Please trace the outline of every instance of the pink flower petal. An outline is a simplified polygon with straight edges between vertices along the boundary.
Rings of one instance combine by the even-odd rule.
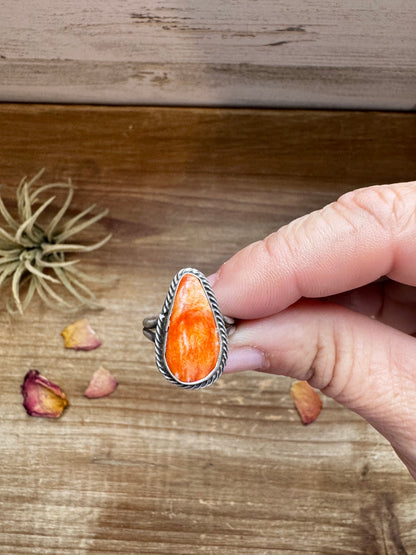
[[[76,350],[92,350],[101,346],[101,342],[94,331],[91,327],[86,319],[82,319],[68,326],[61,333],[65,341],[65,348],[68,348]]]
[[[322,401],[318,393],[305,381],[294,382],[291,388],[291,394],[293,401],[302,421],[302,423],[306,425],[312,423],[320,414],[322,407]]]
[[[69,403],[65,393],[61,390],[59,386],[53,383],[43,376],[36,370],[29,370],[25,376],[24,381],[21,387],[21,391],[23,396],[23,405],[29,415],[33,416],[53,418],[59,418]]]
[[[84,394],[87,398],[98,398],[110,395],[118,387],[118,383],[108,370],[101,366],[98,370],[94,372],[89,385]]]

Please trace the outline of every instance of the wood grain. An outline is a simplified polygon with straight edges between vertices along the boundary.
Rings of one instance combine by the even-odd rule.
[[[416,552],[416,487],[388,444],[360,418],[326,398],[320,418],[310,427],[302,426],[290,400],[289,379],[252,374],[223,376],[212,388],[197,392],[184,391],[167,384],[154,367],[152,345],[140,336],[140,321],[144,316],[158,312],[173,274],[181,267],[192,264],[208,274],[237,249],[301,215],[335,199],[342,192],[360,185],[415,179],[416,116],[403,114],[373,113],[76,107],[4,105],[0,106],[0,178],[3,196],[11,204],[19,178],[46,166],[45,181],[71,177],[77,187],[72,214],[93,202],[110,208],[110,215],[93,231],[91,241],[112,230],[114,237],[106,247],[84,260],[84,268],[117,280],[110,286],[95,289],[106,309],[86,314],[104,344],[93,352],[64,351],[60,332],[74,317],[49,311],[35,301],[24,318],[12,319],[1,310],[0,431],[3,441],[0,456],[0,553],[15,555],[193,554],[198,553],[229,555],[259,554],[410,554]],[[20,384],[28,368],[36,368],[63,387],[72,404],[62,419],[57,422],[27,417],[21,405]],[[121,384],[111,397],[92,401],[82,395],[92,373],[101,363],[111,370]]]
[[[299,0],[213,1],[144,0],[139,3],[129,0],[106,3],[94,0],[85,5],[73,0],[62,2],[43,0],[36,4],[36,9],[22,9],[18,2],[0,2],[0,100],[80,103],[290,107],[382,109],[412,110],[415,106],[416,74],[416,5],[413,0],[381,1],[364,4],[357,0],[346,2],[339,0],[304,2]]]

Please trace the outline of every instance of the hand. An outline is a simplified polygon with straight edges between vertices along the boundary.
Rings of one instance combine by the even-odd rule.
[[[416,480],[416,338],[416,270],[416,182],[359,189],[345,194],[336,202],[294,221],[261,241],[251,244],[233,256],[210,279],[223,314],[241,319],[234,334],[230,337],[230,352],[226,371],[256,370],[285,375],[301,380],[308,380],[311,385],[361,415],[386,437]]]

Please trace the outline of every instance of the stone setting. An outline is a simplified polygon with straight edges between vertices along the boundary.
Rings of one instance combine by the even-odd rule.
[[[194,268],[186,268],[177,273],[172,282],[160,316],[157,323],[155,340],[156,352],[156,362],[159,369],[168,380],[186,388],[198,388],[210,385],[221,376],[227,357],[227,334],[224,321],[209,283],[203,274]]]

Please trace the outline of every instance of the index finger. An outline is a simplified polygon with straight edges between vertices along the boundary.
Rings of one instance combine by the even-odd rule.
[[[336,201],[317,211],[298,219],[283,227],[263,240],[247,246],[222,265],[218,272],[209,278],[223,313],[238,318],[247,319],[263,317],[279,312],[302,297],[324,297],[359,287],[386,275],[397,281],[416,286],[416,182],[410,182],[357,189],[342,196]]]

